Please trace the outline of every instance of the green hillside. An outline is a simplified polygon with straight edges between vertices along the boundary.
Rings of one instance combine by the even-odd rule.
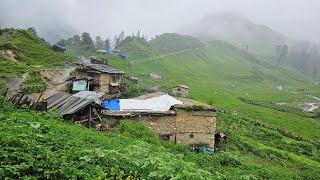
[[[241,50],[229,44],[222,41],[211,41],[208,46],[193,50],[167,56],[161,56],[151,59],[136,59],[131,70],[135,76],[139,77],[142,83],[149,87],[158,86],[161,90],[169,92],[171,87],[177,84],[187,84],[190,88],[189,93],[191,97],[210,104],[224,111],[223,115],[218,116],[218,129],[227,133],[230,137],[229,146],[237,146],[228,150],[232,151],[241,149],[242,155],[249,153],[254,160],[260,151],[259,147],[270,149],[277,151],[294,153],[300,157],[304,157],[312,159],[312,161],[319,163],[319,153],[320,122],[317,113],[306,113],[301,111],[298,106],[299,102],[318,102],[307,95],[311,95],[320,96],[320,91],[312,84],[312,79],[293,69],[287,68],[281,68],[267,63],[249,54],[242,54]],[[292,148],[301,146],[294,143],[302,143],[311,148],[311,156],[307,156],[300,154],[299,150]],[[164,74],[164,79],[160,81],[154,81],[148,78],[149,72],[160,72]],[[271,135],[268,140],[261,137],[261,134],[254,131],[266,131]],[[255,149],[240,148],[242,143],[250,145]],[[113,64],[119,68],[127,68],[118,63]],[[271,166],[283,164],[281,162],[273,162]],[[280,91],[275,87],[280,85],[284,89]],[[244,128],[244,133],[240,132],[239,127]],[[268,157],[263,157],[269,160],[274,158]],[[277,134],[277,138],[270,134]],[[286,145],[293,146],[287,149]],[[278,103],[285,103],[279,106]]]
[[[11,29],[4,29],[0,31],[0,80],[10,76],[21,77],[24,73],[26,78],[25,80],[26,90],[28,92],[40,92],[44,90],[46,86],[42,81],[38,72],[44,69],[52,68],[70,63],[75,60],[74,56],[60,53],[53,52],[49,47],[50,47],[48,43],[38,37],[35,33],[20,29],[19,30]]]
[[[41,39],[35,34],[26,30],[4,29],[0,31],[0,76],[7,76],[26,73],[26,72],[37,71],[42,67],[52,67],[62,65],[67,62],[73,60],[73,56],[70,56],[60,53],[53,52],[49,47],[49,44]],[[8,50],[12,52],[11,59],[7,52]]]
[[[302,112],[298,108],[298,102],[311,102],[316,101],[308,95],[320,96],[318,88],[313,85],[311,79],[291,69],[279,68],[262,61],[249,54],[243,54],[240,49],[222,41],[213,41],[202,47],[194,46],[193,50],[166,53],[158,52],[148,43],[134,40],[121,45],[120,49],[126,49],[129,59],[121,59],[113,56],[109,56],[109,62],[113,67],[126,71],[128,76],[137,76],[140,80],[139,87],[150,87],[158,85],[161,90],[169,92],[172,86],[178,84],[187,84],[190,88],[190,97],[210,104],[221,110],[217,115],[217,128],[228,135],[227,150],[213,155],[199,154],[189,151],[187,146],[160,141],[155,134],[142,124],[127,121],[122,123],[113,131],[106,133],[71,124],[58,118],[54,112],[34,112],[23,108],[16,110],[0,96],[0,179],[7,177],[14,179],[25,178],[72,179],[102,179],[107,178],[116,179],[236,179],[320,179],[320,121],[318,114]],[[21,62],[17,63],[37,71],[44,67],[50,67],[51,63],[37,59],[33,60],[34,54],[39,54],[37,46],[47,52],[42,43],[37,41],[24,58],[37,65],[33,66]],[[148,78],[149,72],[161,72],[164,76],[163,80],[155,81]],[[0,93],[3,93],[3,85],[0,81]],[[20,73],[10,70],[11,76]],[[60,54],[53,53],[53,58],[58,58]],[[16,44],[17,48],[22,49],[23,44]],[[284,88],[280,91],[275,88],[280,85]],[[7,60],[1,60],[7,63],[12,63]],[[287,103],[282,106],[276,103]],[[28,35],[23,35],[19,37],[28,37]],[[10,42],[16,42],[15,38]]]
[[[317,140],[320,136],[319,121],[294,115],[290,112],[281,112],[273,108],[267,108],[244,103],[238,97],[256,101],[266,101],[276,106],[276,103],[288,103],[283,107],[288,108],[293,105],[298,110],[298,102],[313,101],[310,97],[306,96],[308,89],[312,90],[313,86],[311,79],[296,71],[289,69],[280,68],[260,61],[248,55],[241,55],[241,51],[234,47],[226,43],[219,41],[213,41],[206,47],[179,54],[148,60],[143,59],[134,61],[132,72],[141,79],[143,83],[151,87],[157,85],[163,90],[170,91],[171,87],[177,84],[185,84],[190,86],[190,97],[201,100],[229,112],[237,111],[239,115],[265,123],[271,126],[279,128],[310,140]],[[164,76],[164,81],[153,81],[148,78],[149,72],[162,72]],[[280,91],[275,88],[279,85],[283,86],[284,90]],[[299,89],[306,90],[302,93],[294,93]],[[316,92],[318,96],[320,92]]]
[[[128,42],[126,42],[119,47],[116,48],[118,49],[127,52],[127,56],[129,59],[144,58],[148,58],[152,57],[157,56],[158,53],[154,50],[148,42],[142,39],[135,37],[134,37]]]
[[[291,43],[287,37],[280,33],[273,30],[266,26],[257,24],[248,19],[240,14],[234,13],[219,13],[217,14],[209,15],[204,17],[201,21],[196,24],[194,24],[190,27],[186,27],[186,33],[190,34],[205,40],[221,40],[226,41],[240,48],[244,47],[248,44],[248,51],[257,55],[270,57],[275,54],[275,49],[277,45],[282,45],[287,43]]]
[[[37,113],[22,109],[18,111],[14,110],[10,105],[5,105],[0,108],[0,161],[0,177],[23,178],[75,179],[82,178],[95,178],[102,179],[106,178],[153,179],[165,179],[169,178],[184,179],[228,179],[236,177],[243,179],[251,178],[266,179],[277,179],[284,178],[288,179],[299,178],[315,179],[319,178],[319,160],[312,153],[315,149],[312,144],[293,140],[282,136],[278,133],[265,128],[257,128],[253,125],[241,119],[233,118],[229,115],[219,114],[219,130],[228,130],[238,133],[230,135],[228,151],[213,155],[197,154],[189,151],[185,145],[176,145],[161,141],[146,126],[131,122],[122,122],[115,131],[110,133],[100,132],[64,122],[53,113]]]
[[[169,53],[184,50],[188,49],[192,49],[204,46],[204,44],[199,40],[191,36],[175,34],[176,33],[164,33],[149,41],[150,45],[158,52],[163,54],[165,53]]]

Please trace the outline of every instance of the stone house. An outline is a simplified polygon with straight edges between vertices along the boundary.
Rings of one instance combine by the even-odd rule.
[[[123,76],[124,72],[114,69],[107,65],[103,64],[97,64],[89,62],[90,63],[83,61],[85,60],[81,59],[77,62],[76,73],[76,75],[75,79],[73,83],[73,89],[79,91],[85,87],[80,87],[76,89],[74,87],[78,85],[82,86],[86,86],[86,90],[93,91],[101,92],[106,94],[109,95],[114,95],[120,93],[123,83]]]
[[[154,80],[161,80],[162,78],[162,73],[153,72],[149,74],[149,77]]]
[[[148,127],[155,131],[160,139],[170,141],[176,143],[183,143],[187,144],[191,147],[203,147],[214,148],[216,128],[216,110],[210,106],[191,99],[182,98],[176,99],[177,102],[171,100],[173,97],[160,93],[154,93],[139,97],[129,101],[135,104],[130,110],[129,105],[125,108],[117,110],[106,110],[102,112],[105,118],[113,120],[115,124],[121,120],[128,119],[146,123]],[[162,108],[158,109],[162,104],[166,104],[166,109]],[[120,106],[125,105],[125,101],[122,103],[120,98]],[[148,105],[144,106],[144,104],[150,104]]]
[[[185,85],[176,85],[178,86],[174,86],[172,89],[172,95],[176,97],[178,97],[187,98],[188,96],[188,91],[189,87]]]

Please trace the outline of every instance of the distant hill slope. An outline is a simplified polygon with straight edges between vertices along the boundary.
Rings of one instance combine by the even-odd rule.
[[[39,38],[36,34],[29,32],[26,30],[4,29],[0,31],[0,60],[1,76],[7,76],[16,73],[20,74],[26,72],[29,70],[36,70],[35,66],[47,67],[64,64],[64,63],[72,60],[72,57],[62,53],[57,53],[51,50],[49,44],[43,40]]]
[[[124,43],[117,47],[116,48],[116,49],[125,51],[127,54],[128,58],[132,59],[143,58],[148,58],[153,57],[158,55],[158,52],[146,41],[142,39],[135,37],[132,38],[132,39]]]
[[[39,71],[43,69],[52,68],[56,66],[60,66],[73,61],[74,57],[71,55],[69,55],[52,51],[48,43],[41,39],[35,34],[26,30],[18,29],[20,30],[12,29],[2,29],[0,32],[0,78],[4,78],[12,76],[22,76],[23,74],[27,74],[25,80],[31,89],[28,90],[28,92],[39,91],[43,90],[45,86],[41,79],[39,75]],[[34,85],[36,88],[32,89]]]
[[[300,93],[292,93],[299,89],[306,89],[313,88],[312,79],[293,69],[283,68],[261,61],[253,55],[247,54],[242,54],[241,49],[222,41],[213,41],[208,43],[208,46],[177,54],[166,56],[162,56],[152,59],[133,59],[134,64],[130,71],[136,76],[139,77],[142,83],[150,87],[157,86],[162,90],[169,91],[171,87],[177,84],[185,84],[190,86],[190,96],[231,112],[237,111],[241,114],[263,122],[298,134],[314,140],[320,137],[320,131],[317,127],[318,125],[313,124],[311,119],[306,119],[295,117],[289,113],[277,114],[277,111],[266,111],[263,109],[244,104],[237,98],[240,97],[257,100],[276,103],[285,102],[289,105],[298,108],[298,101],[313,101]],[[160,81],[153,81],[147,77],[150,72],[158,72],[163,73],[164,80]],[[309,131],[301,131],[300,126],[309,126]],[[284,87],[285,91],[280,91],[275,87],[280,85]],[[290,119],[291,124],[282,123]]]
[[[216,14],[207,16],[203,18],[200,22],[189,27],[185,27],[182,31],[200,38],[205,39],[212,39],[223,40],[233,44],[240,48],[244,46],[248,45],[248,50],[252,53],[258,54],[264,56],[270,56],[275,53],[275,49],[277,45],[281,45],[289,42],[289,39],[285,36],[273,30],[266,26],[256,24],[242,16],[238,14],[228,13],[224,13],[220,14]]]
[[[153,58],[144,58],[130,59],[134,62],[129,73],[139,78],[140,84],[149,87],[157,87],[162,91],[170,93],[172,86],[179,84],[185,84],[190,87],[189,92],[190,97],[212,105],[224,111],[218,115],[217,129],[228,134],[228,152],[239,152],[238,158],[246,157],[250,162],[259,159],[268,164],[265,172],[258,172],[258,176],[264,174],[270,177],[270,171],[278,173],[271,175],[273,179],[286,177],[290,179],[296,176],[302,179],[304,175],[314,178],[318,177],[320,164],[320,152],[316,149],[320,133],[320,125],[319,120],[314,113],[301,112],[298,105],[303,102],[318,102],[307,95],[320,96],[320,92],[316,88],[309,77],[293,69],[279,67],[261,60],[255,56],[244,52],[239,48],[223,41],[210,41],[206,46],[178,53],[169,53],[169,55],[158,56]],[[303,157],[307,159],[301,160],[315,165],[307,171],[295,173],[297,169],[302,170],[303,168],[297,160]],[[163,74],[163,80],[153,80],[148,77],[150,72],[159,72]],[[285,173],[280,172],[283,162],[292,163]],[[112,65],[120,69],[126,69],[127,67],[113,61]],[[244,165],[239,166],[239,172],[243,172]],[[283,90],[278,90],[276,86],[281,86]],[[306,153],[310,148],[311,154]],[[261,155],[267,152],[267,156]],[[291,153],[297,157],[291,157]],[[250,170],[249,174],[254,173]]]
[[[179,51],[181,50],[192,49],[204,46],[204,44],[199,40],[191,36],[175,34],[176,33],[164,33],[149,41],[150,45],[157,51],[160,53],[164,54],[165,53],[169,53]]]

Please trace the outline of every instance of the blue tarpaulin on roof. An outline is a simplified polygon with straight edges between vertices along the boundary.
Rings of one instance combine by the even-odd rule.
[[[102,106],[107,109],[110,110],[115,110],[119,111],[120,109],[120,103],[119,99],[111,99],[107,100],[103,102],[102,101]]]

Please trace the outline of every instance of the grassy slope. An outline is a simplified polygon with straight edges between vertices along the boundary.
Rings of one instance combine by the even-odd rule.
[[[153,48],[158,52],[164,54],[162,53],[167,53],[174,52],[187,49],[191,49],[201,47],[205,45],[199,40],[191,36],[175,34],[176,33],[165,33],[158,36],[154,39],[150,41],[149,42],[152,47]]]
[[[263,64],[255,63],[256,69],[252,70],[252,60],[241,58],[233,48],[221,42],[214,42],[208,47],[178,55],[168,56],[164,59],[148,60],[137,52],[133,67],[129,68],[128,61],[113,57],[109,59],[112,65],[139,77],[146,86],[160,84],[162,90],[167,90],[176,83],[184,83],[190,85],[190,92],[192,97],[212,104],[227,111],[227,113],[218,113],[218,130],[228,134],[228,151],[211,156],[193,153],[188,151],[187,147],[159,141],[154,134],[148,131],[142,126],[132,123],[123,123],[116,132],[107,134],[94,131],[63,122],[51,113],[36,113],[25,110],[15,111],[9,106],[0,106],[0,177],[8,176],[14,178],[27,176],[59,178],[96,177],[134,177],[160,179],[172,177],[188,179],[210,178],[245,179],[251,178],[284,179],[302,178],[309,179],[319,179],[320,155],[315,145],[309,142],[296,140],[289,136],[284,136],[268,125],[275,126],[291,131],[315,142],[319,134],[319,128],[315,128],[315,122],[310,119],[275,110],[242,103],[237,97],[244,97],[248,99],[272,101],[285,101],[306,100],[304,96],[274,90],[276,84],[281,83],[288,90],[305,86],[309,82],[308,78],[298,75],[289,70],[285,73],[275,68],[268,68]],[[149,80],[146,74],[151,71],[163,71],[166,79],[157,82]],[[251,123],[252,118],[267,125]],[[235,117],[229,114],[236,109],[239,115]],[[318,96],[318,91],[313,88],[309,91]],[[294,123],[281,123],[289,121]],[[304,129],[310,127],[310,131]],[[298,126],[302,127],[300,132]]]
[[[22,110],[17,111],[6,105],[0,109],[0,178],[9,177],[13,178],[24,177],[29,177],[39,178],[43,177],[52,178],[115,178],[141,178],[164,179],[168,178],[189,179],[216,179],[237,177],[238,179],[259,178],[277,179],[308,178],[314,179],[319,178],[319,162],[308,158],[313,145],[305,144],[286,138],[265,128],[256,128],[251,124],[224,114],[220,115],[219,128],[227,132],[237,131],[237,135],[230,132],[229,152],[221,152],[213,156],[201,154],[192,153],[183,145],[175,145],[161,141],[145,126],[130,122],[123,122],[114,133],[99,132],[62,121],[53,113],[39,113]],[[281,148],[271,147],[271,143],[278,147],[281,142]],[[300,150],[300,154],[296,154],[295,150]],[[252,137],[260,137],[253,141]]]
[[[255,165],[260,164],[259,160],[256,162],[257,155],[261,161],[261,152],[270,150],[281,154],[286,160],[279,162],[270,161],[269,167],[275,170],[282,164],[288,160],[295,165],[286,167],[293,172],[297,169],[299,169],[302,162],[292,161],[292,154],[302,161],[313,163],[319,168],[319,150],[317,150],[317,146],[312,144],[319,144],[320,132],[320,123],[318,118],[310,118],[309,114],[297,110],[297,106],[298,102],[306,102],[315,101],[308,97],[304,94],[311,94],[319,96],[320,92],[313,87],[312,80],[308,77],[292,69],[287,69],[276,67],[258,60],[248,55],[242,56],[240,51],[236,48],[226,43],[219,41],[210,42],[208,47],[205,47],[184,53],[152,59],[138,58],[134,59],[134,65],[129,72],[140,78],[142,84],[150,87],[158,84],[162,90],[170,92],[170,88],[176,84],[186,84],[190,86],[190,97],[206,102],[226,111],[226,113],[219,116],[218,129],[225,131],[229,136],[230,151],[241,151],[240,157],[247,157]],[[153,81],[148,78],[148,73],[154,71],[164,73],[164,79],[160,81]],[[239,97],[258,102],[268,102],[272,106],[254,105],[241,101]],[[128,69],[125,62],[121,61],[113,61],[112,64],[121,69]],[[230,122],[230,114],[235,111],[237,112],[236,120]],[[284,102],[288,104],[280,108],[276,107],[275,103]],[[268,162],[272,158],[272,153],[262,158]],[[312,155],[305,156],[299,152],[308,150]],[[279,92],[276,88],[277,85],[282,85],[285,89]],[[296,92],[297,89],[304,89],[304,92]],[[254,154],[248,157],[247,152]],[[302,139],[302,141],[297,141],[294,139]],[[311,171],[317,174],[320,172]],[[250,148],[241,146],[250,146]]]
[[[17,62],[10,61],[3,56],[0,56],[0,60],[1,76],[8,76],[12,74],[15,75],[33,71],[38,71],[39,66],[44,67],[48,67],[57,66],[63,64],[67,61],[71,61],[73,57],[60,53],[53,52],[48,46],[48,45],[36,36],[36,35],[25,30],[4,29],[0,31],[0,50],[12,50],[17,56]]]
[[[119,48],[117,48],[124,51],[127,53],[127,57],[133,59],[140,57],[147,58],[157,56],[157,52],[146,42],[145,42],[142,40],[135,37],[133,40],[127,43],[126,43]]]
[[[280,128],[311,140],[316,140],[320,137],[319,122],[314,122],[314,120],[271,109],[245,104],[240,101],[238,97],[249,99],[278,103],[279,102],[294,103],[298,101],[305,101],[311,99],[301,94],[295,94],[290,91],[301,88],[307,89],[312,86],[311,79],[297,72],[290,70],[282,69],[261,63],[256,63],[242,57],[236,48],[222,42],[217,41],[211,43],[210,46],[189,52],[152,60],[135,60],[132,72],[141,79],[145,84],[154,85],[160,84],[161,89],[168,91],[173,85],[182,83],[190,86],[190,96],[197,99],[204,101],[229,112],[237,111],[241,115],[264,122],[272,126]],[[148,72],[163,72],[164,76],[164,81],[152,81],[148,79]],[[281,91],[276,90],[276,85],[282,85],[285,90]]]
[[[275,55],[275,46],[285,44],[290,45],[292,42],[284,35],[271,29],[267,26],[256,24],[247,18],[237,14],[229,13],[222,14],[217,14],[210,16],[205,17],[201,23],[190,28],[191,29],[197,28],[190,33],[197,35],[205,40],[211,39],[212,40],[222,40],[230,43],[240,48],[245,44],[248,44],[248,48],[249,52],[265,57],[269,57]]]
[[[21,76],[22,74],[29,73],[29,75],[25,83],[27,92],[36,92],[44,90],[46,86],[39,77],[39,71],[50,68],[63,65],[75,59],[72,55],[68,55],[60,53],[53,52],[49,47],[49,45],[34,34],[24,30],[6,29],[0,30],[0,77],[3,78],[11,76]],[[12,51],[16,57],[16,61],[9,60],[5,52],[8,50]]]

